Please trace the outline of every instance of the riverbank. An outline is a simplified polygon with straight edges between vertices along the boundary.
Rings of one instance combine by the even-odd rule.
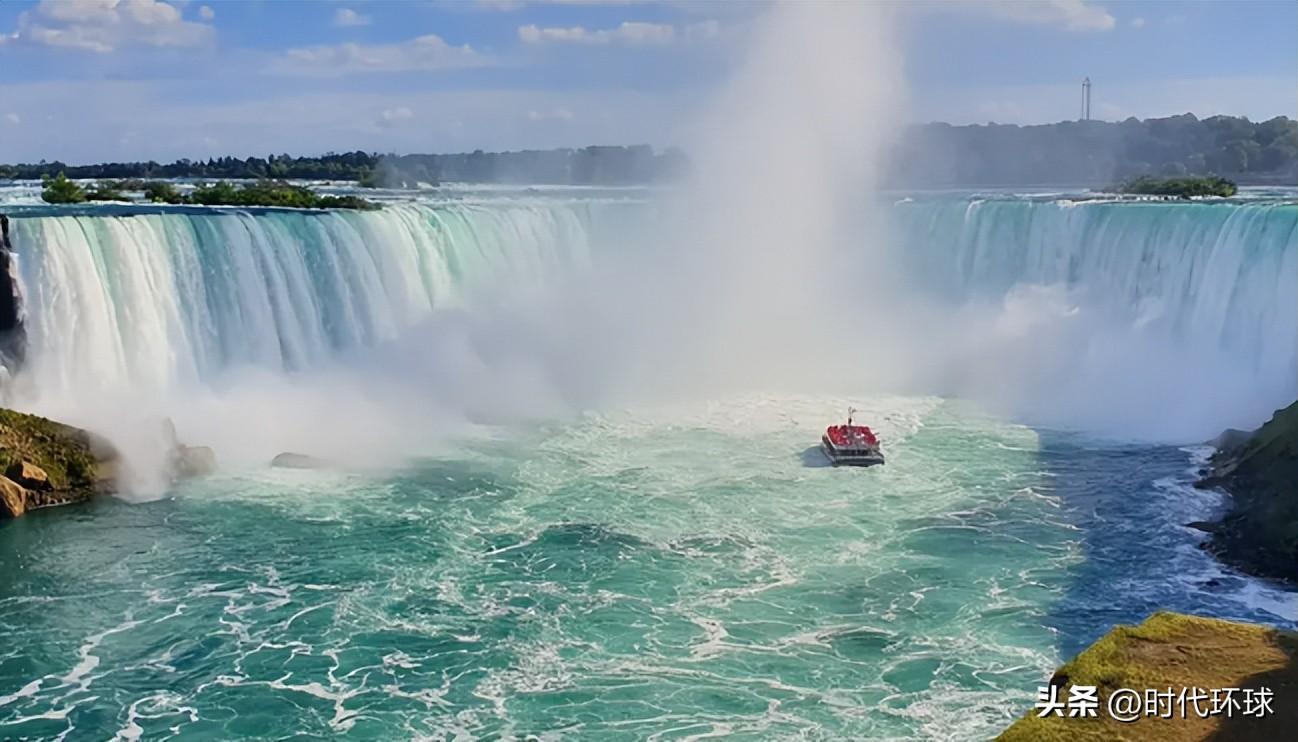
[[[1069,716],[1070,709],[1042,716],[1040,707],[1032,709],[997,738],[1002,742],[1098,742],[1119,739],[1131,742],[1187,740],[1275,740],[1289,737],[1298,722],[1298,705],[1288,702],[1298,690],[1298,634],[1255,625],[1160,611],[1137,626],[1118,626],[1060,668],[1047,683],[1056,698],[1065,703],[1072,697],[1072,689],[1091,685],[1098,689],[1096,716]],[[1139,715],[1131,721],[1121,721],[1110,714],[1110,698],[1136,689],[1143,705],[1146,688],[1166,692],[1170,687],[1177,696],[1156,707],[1156,715]],[[1260,714],[1257,706],[1263,689],[1271,691],[1270,713]],[[1227,715],[1221,689],[1230,688],[1235,704]],[[1203,689],[1209,697],[1195,701],[1194,689]],[[1217,689],[1217,713],[1213,713],[1212,689]],[[1122,708],[1122,701],[1114,701],[1113,708]],[[1190,689],[1182,701],[1181,689]]]
[[[1209,468],[1196,486],[1222,489],[1230,494],[1230,506],[1224,517],[1217,522],[1192,524],[1211,534],[1206,547],[1224,562],[1251,574],[1298,584],[1298,401],[1277,411],[1271,420],[1251,434],[1238,433],[1219,441],[1219,449],[1209,462]]]

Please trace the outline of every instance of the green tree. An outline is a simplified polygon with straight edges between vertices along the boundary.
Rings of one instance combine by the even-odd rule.
[[[83,188],[75,182],[68,179],[61,170],[58,175],[52,179],[47,176],[43,178],[42,198],[46,203],[57,204],[81,203],[86,201],[87,197]]]
[[[172,183],[161,181],[152,181],[145,184],[143,190],[145,198],[149,201],[156,203],[178,204],[186,202],[184,197]]]
[[[99,181],[94,188],[90,189],[85,195],[85,200],[90,201],[124,201],[128,200],[122,192],[124,185],[122,182],[106,181]]]

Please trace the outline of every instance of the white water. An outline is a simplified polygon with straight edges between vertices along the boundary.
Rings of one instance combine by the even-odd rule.
[[[1254,426],[1295,394],[1298,299],[1298,206],[1285,203],[1186,205],[946,198],[906,201],[891,208],[896,231],[883,251],[876,233],[834,258],[846,275],[886,261],[897,285],[848,295],[850,312],[829,322],[863,316],[870,321],[835,328],[848,342],[849,385],[820,372],[814,342],[778,344],[801,329],[816,336],[807,319],[771,332],[763,317],[734,312],[762,299],[733,293],[756,286],[780,292],[772,255],[758,256],[744,287],[719,286],[709,301],[707,271],[687,281],[648,268],[664,248],[652,242],[655,206],[646,202],[510,198],[471,203],[395,204],[371,213],[240,212],[18,217],[13,224],[27,304],[31,349],[20,400],[29,408],[103,429],[151,430],[146,420],[170,414],[193,441],[218,443],[226,460],[257,462],[288,448],[367,460],[380,451],[417,453],[448,426],[518,414],[553,415],[655,392],[672,395],[722,382],[742,386],[806,381],[803,387],[836,392],[850,386],[974,397],[1023,420],[1139,437],[1196,441],[1227,425]],[[755,367],[751,378],[708,370],[741,362]],[[724,332],[747,322],[740,353]],[[792,295],[771,299],[775,312],[807,287],[791,286]],[[731,308],[723,323],[696,313]],[[663,265],[678,267],[687,256],[673,250]],[[699,289],[690,296],[658,290],[673,286]],[[799,267],[788,274],[790,283],[813,275]],[[845,299],[826,297],[824,307],[843,307]]]
[[[1179,441],[1203,440],[1225,426],[1254,427],[1298,394],[1298,205],[1290,201],[1179,204],[1001,198],[931,198],[898,203],[893,210],[899,261],[906,263],[912,293],[930,297],[919,309],[941,346],[926,382],[946,393],[980,398],[1021,419],[1132,437]]]
[[[524,288],[542,283],[547,275],[582,267],[588,256],[587,223],[579,208],[512,206],[506,208],[391,206],[380,213],[307,214],[287,212],[102,217],[86,216],[16,220],[15,241],[22,246],[24,291],[30,316],[33,375],[39,377],[41,389],[56,394],[148,386],[161,389],[212,378],[219,372],[244,365],[286,372],[317,367],[342,352],[392,340],[439,309],[456,307],[485,281],[500,281]]]

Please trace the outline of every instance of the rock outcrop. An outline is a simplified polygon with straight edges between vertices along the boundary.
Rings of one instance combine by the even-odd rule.
[[[168,476],[173,482],[186,479],[210,475],[217,470],[217,462],[214,450],[206,446],[188,446],[180,441],[173,422],[170,418],[164,418],[163,423],[163,432],[164,440],[170,451],[168,461]]]
[[[0,478],[0,517],[16,517],[34,509],[84,501],[95,494],[112,490],[114,484],[112,474],[117,454],[104,440],[86,431],[40,417],[0,408],[0,464],[6,475]]]
[[[5,477],[0,477],[0,517],[19,517],[25,514],[27,507],[27,491],[21,486]]]
[[[997,739],[1004,742],[1190,740],[1291,740],[1298,725],[1298,705],[1282,701],[1298,694],[1298,634],[1256,625],[1161,612],[1136,626],[1118,626],[1059,669],[1048,681],[1059,701],[1069,701],[1070,687],[1091,686],[1098,688],[1096,716],[1040,715],[1040,709],[1030,710]],[[1165,693],[1170,687],[1174,695],[1167,705],[1171,718],[1143,715],[1131,721],[1121,721],[1109,714],[1109,699],[1118,688],[1140,692],[1142,705],[1146,688]],[[1193,701],[1185,701],[1188,712],[1182,715],[1175,704],[1182,690],[1236,688],[1233,700],[1238,705],[1229,716],[1224,712],[1204,717],[1197,712]],[[1245,688],[1252,694],[1263,687],[1272,691],[1271,713],[1261,716],[1244,713]],[[1201,709],[1211,709],[1211,698],[1197,702]]]
[[[21,307],[21,293],[14,271],[15,267],[9,235],[9,219],[0,213],[0,364],[9,376],[15,374],[23,363],[26,353],[26,336]]]
[[[271,462],[271,466],[277,468],[306,469],[321,469],[329,467],[327,462],[305,454],[289,452],[283,452],[274,457]]]
[[[27,489],[44,491],[53,489],[47,473],[38,466],[28,461],[23,460],[15,462],[9,466],[5,473],[5,477]]]
[[[210,475],[216,471],[217,467],[215,452],[208,446],[187,446],[182,444],[175,447],[172,456],[172,464],[173,478],[184,479]]]
[[[1197,486],[1222,488],[1230,494],[1231,500],[1227,514],[1219,522],[1193,525],[1211,533],[1206,547],[1223,561],[1251,574],[1298,583],[1298,406],[1298,402],[1276,412],[1272,419],[1251,435],[1226,442],[1211,459],[1208,470]]]

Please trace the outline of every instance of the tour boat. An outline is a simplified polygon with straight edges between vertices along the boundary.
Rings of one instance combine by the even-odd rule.
[[[854,425],[851,420],[855,409],[849,409],[847,425],[830,425],[822,437],[822,449],[833,465],[870,466],[884,463],[884,457],[881,451],[877,437],[868,426]]]

